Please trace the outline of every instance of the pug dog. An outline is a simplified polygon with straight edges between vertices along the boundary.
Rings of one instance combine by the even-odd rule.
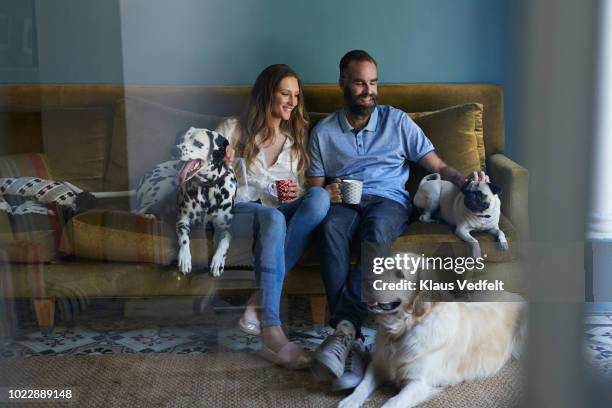
[[[495,184],[488,182],[471,180],[460,189],[452,183],[441,179],[440,174],[434,173],[423,178],[414,197],[414,205],[421,211],[420,221],[430,223],[439,221],[431,217],[436,213],[439,219],[455,227],[455,234],[470,245],[471,255],[474,259],[482,257],[479,242],[469,233],[473,231],[482,231],[495,235],[500,249],[506,251],[509,247],[504,233],[498,226],[499,222],[501,203],[499,197],[500,190]]]

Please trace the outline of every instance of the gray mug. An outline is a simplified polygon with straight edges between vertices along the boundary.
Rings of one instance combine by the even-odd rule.
[[[361,200],[363,186],[363,182],[360,180],[353,180],[347,179],[341,181],[341,190],[342,202],[346,204],[359,204]]]

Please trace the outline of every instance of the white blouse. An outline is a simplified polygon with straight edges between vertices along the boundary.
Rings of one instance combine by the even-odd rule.
[[[268,206],[277,207],[281,204],[278,201],[275,183],[276,180],[289,179],[295,179],[298,183],[300,197],[304,191],[303,181],[298,177],[298,160],[292,156],[291,148],[293,144],[292,138],[288,135],[287,137],[282,149],[275,163],[271,166],[267,166],[264,152],[260,147],[258,154],[251,164],[247,171],[248,185],[255,188],[255,193],[250,195],[249,200],[261,200],[262,204]],[[228,118],[220,123],[215,131],[221,134],[227,138],[233,148],[235,149],[240,139],[241,132],[238,119],[236,118]],[[245,182],[242,179],[240,166],[235,166],[236,175],[239,180],[239,190]],[[259,145],[261,138],[259,134],[255,136],[255,142]],[[238,194],[237,201],[245,201],[240,199],[240,194]]]

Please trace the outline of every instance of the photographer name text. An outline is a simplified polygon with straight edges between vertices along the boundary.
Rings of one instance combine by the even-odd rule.
[[[372,283],[374,290],[381,291],[413,291],[417,290],[422,291],[452,291],[458,289],[462,291],[466,290],[471,291],[504,291],[504,282],[500,280],[496,280],[490,281],[485,279],[474,281],[458,280],[454,282],[438,282],[430,280],[411,281],[404,279],[398,282],[385,282],[382,280],[376,280]]]

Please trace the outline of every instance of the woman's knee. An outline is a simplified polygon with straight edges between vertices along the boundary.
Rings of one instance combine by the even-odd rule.
[[[286,229],[286,220],[284,215],[280,211],[275,208],[262,206],[256,213],[256,222],[259,230],[264,233],[284,234]]]
[[[330,205],[330,200],[329,195],[325,189],[321,187],[311,187],[306,193],[302,204],[305,208],[309,215],[318,219],[322,220],[328,212]]]

